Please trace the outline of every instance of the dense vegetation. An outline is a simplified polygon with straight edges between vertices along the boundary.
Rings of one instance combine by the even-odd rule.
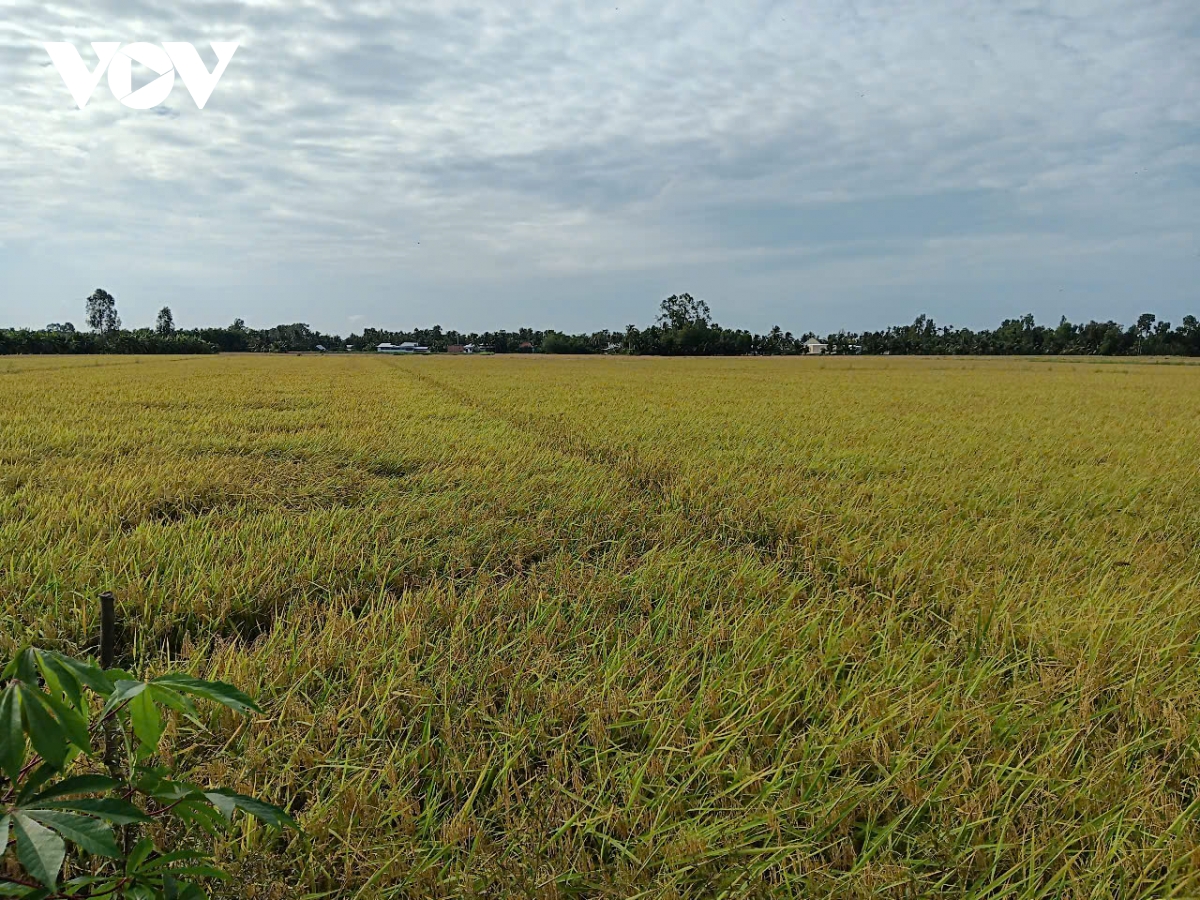
[[[176,330],[170,308],[160,311],[155,330],[121,331],[113,297],[100,289],[88,300],[89,333],[80,333],[70,324],[53,324],[42,330],[0,330],[0,354],[65,353],[136,353],[279,352],[373,350],[378,344],[414,342],[440,353],[452,346],[472,344],[495,353],[537,352],[559,354],[622,353],[636,355],[693,356],[788,355],[806,353],[805,340],[817,336],[810,331],[798,337],[777,326],[765,335],[725,328],[714,322],[706,304],[684,293],[663,300],[656,323],[642,330],[631,324],[623,331],[602,330],[586,335],[522,328],[514,331],[462,332],[435,327],[402,332],[372,328],[346,336],[317,332],[304,323],[284,324],[265,329],[248,328],[240,318],[229,327]],[[910,325],[860,333],[839,332],[822,338],[831,353],[861,355],[1165,355],[1200,356],[1200,322],[1189,314],[1178,327],[1147,312],[1128,328],[1114,321],[1073,324],[1063,318],[1056,327],[1038,325],[1032,315],[1004,321],[996,330],[978,330],[939,325],[922,314]]]
[[[263,712],[248,695],[227,684],[204,681],[180,672],[141,679],[106,659],[104,665],[30,647],[13,657],[0,671],[0,896],[43,900],[206,900],[204,882],[229,877],[211,864],[202,847],[206,836],[220,833],[225,820],[241,809],[273,828],[295,827],[294,821],[281,809],[215,785],[193,785],[180,780],[169,763],[178,755],[163,744],[166,731],[189,734],[205,727],[196,701],[212,701],[236,713]],[[114,598],[107,594],[102,656],[115,658],[117,627]]]
[[[1200,441],[1200,367],[1119,361],[886,359],[392,358],[364,355],[110,360],[7,359],[0,370],[0,659],[27,640],[74,653],[96,633],[92,597],[115,589],[143,659],[252,689],[265,711],[247,723],[228,717],[181,750],[175,762],[194,780],[288,804],[312,844],[286,845],[250,827],[218,845],[218,861],[235,875],[227,897],[796,897],[1144,898],[1200,896]]]
[[[193,334],[183,333],[163,336],[147,330],[121,331],[102,335],[88,332],[53,330],[0,330],[0,355],[35,354],[205,354],[218,352],[217,346]]]
[[[855,346],[864,354],[979,355],[1167,355],[1200,356],[1200,325],[1195,316],[1185,316],[1181,325],[1173,328],[1170,322],[1158,320],[1154,314],[1142,314],[1134,325],[1126,327],[1112,321],[1072,324],[1064,319],[1055,327],[1037,325],[1031,315],[1004,321],[998,329],[975,332],[967,328],[938,327],[932,319],[921,316],[911,325],[857,335],[840,333],[826,338],[835,352],[854,352]]]

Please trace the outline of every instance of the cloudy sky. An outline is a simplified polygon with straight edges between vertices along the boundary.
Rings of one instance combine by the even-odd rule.
[[[0,325],[37,326],[82,316],[83,298],[99,285],[115,294],[126,325],[147,325],[165,303],[181,325],[299,321],[342,334],[363,326],[548,327],[583,330],[649,323],[662,296],[685,290],[707,300],[723,325],[796,331],[876,328],[927,313],[941,321],[978,327],[1011,315],[1130,320],[1147,309],[1174,321],[1200,310],[1200,8],[1196,0],[609,0],[605,3],[345,0],[0,2]],[[210,69],[217,61],[208,41],[237,41],[240,48],[202,111],[177,77],[167,101],[151,111],[125,108],[103,79],[80,111],[41,44],[69,40],[93,68],[92,41],[192,41]],[[155,77],[134,65],[134,88]]]

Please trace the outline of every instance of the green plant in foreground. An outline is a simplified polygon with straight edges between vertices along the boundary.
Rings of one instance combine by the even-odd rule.
[[[164,732],[163,709],[173,710],[200,725],[193,698],[213,701],[241,714],[259,710],[251,698],[230,685],[171,673],[144,682],[119,669],[107,669],[54,652],[26,648],[0,674],[0,896],[40,900],[52,898],[122,898],[182,900],[207,896],[195,881],[227,876],[211,864],[208,854],[187,849],[166,852],[141,831],[171,823],[171,833],[202,832],[214,834],[240,809],[274,828],[297,827],[282,809],[226,789],[208,789],[175,779],[170,768],[152,765]],[[62,879],[68,853],[79,876]]]

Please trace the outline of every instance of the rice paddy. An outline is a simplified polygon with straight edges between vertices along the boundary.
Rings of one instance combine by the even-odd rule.
[[[0,657],[26,642],[75,651],[95,641],[100,590],[118,595],[129,664],[230,680],[258,697],[267,713],[247,724],[214,714],[206,732],[175,722],[176,762],[193,773],[289,806],[306,835],[278,837],[246,825],[219,848],[237,883],[220,888],[230,897],[848,897],[1108,898],[1200,896],[1200,367],[1090,361],[923,359],[384,358],[365,355],[0,360]]]

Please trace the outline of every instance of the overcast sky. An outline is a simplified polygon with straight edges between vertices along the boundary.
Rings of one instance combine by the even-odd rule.
[[[114,293],[126,326],[150,325],[159,306],[170,304],[180,325],[303,321],[327,331],[440,324],[468,330],[529,325],[581,330],[649,323],[662,296],[685,290],[707,301],[722,325],[795,331],[877,328],[927,313],[941,322],[980,327],[1010,316],[1132,319],[1147,309],[1174,321],[1200,310],[1200,5],[1196,0],[903,0],[510,2],[176,2],[121,0],[79,4],[0,0],[0,325],[82,324],[84,298],[97,286]],[[147,112],[124,107],[102,79],[88,106],[80,111],[41,44],[72,41],[92,68],[92,41],[191,41],[210,68],[217,62],[208,40],[241,44],[203,111],[178,79],[165,104]],[[134,66],[134,88],[155,76]]]

